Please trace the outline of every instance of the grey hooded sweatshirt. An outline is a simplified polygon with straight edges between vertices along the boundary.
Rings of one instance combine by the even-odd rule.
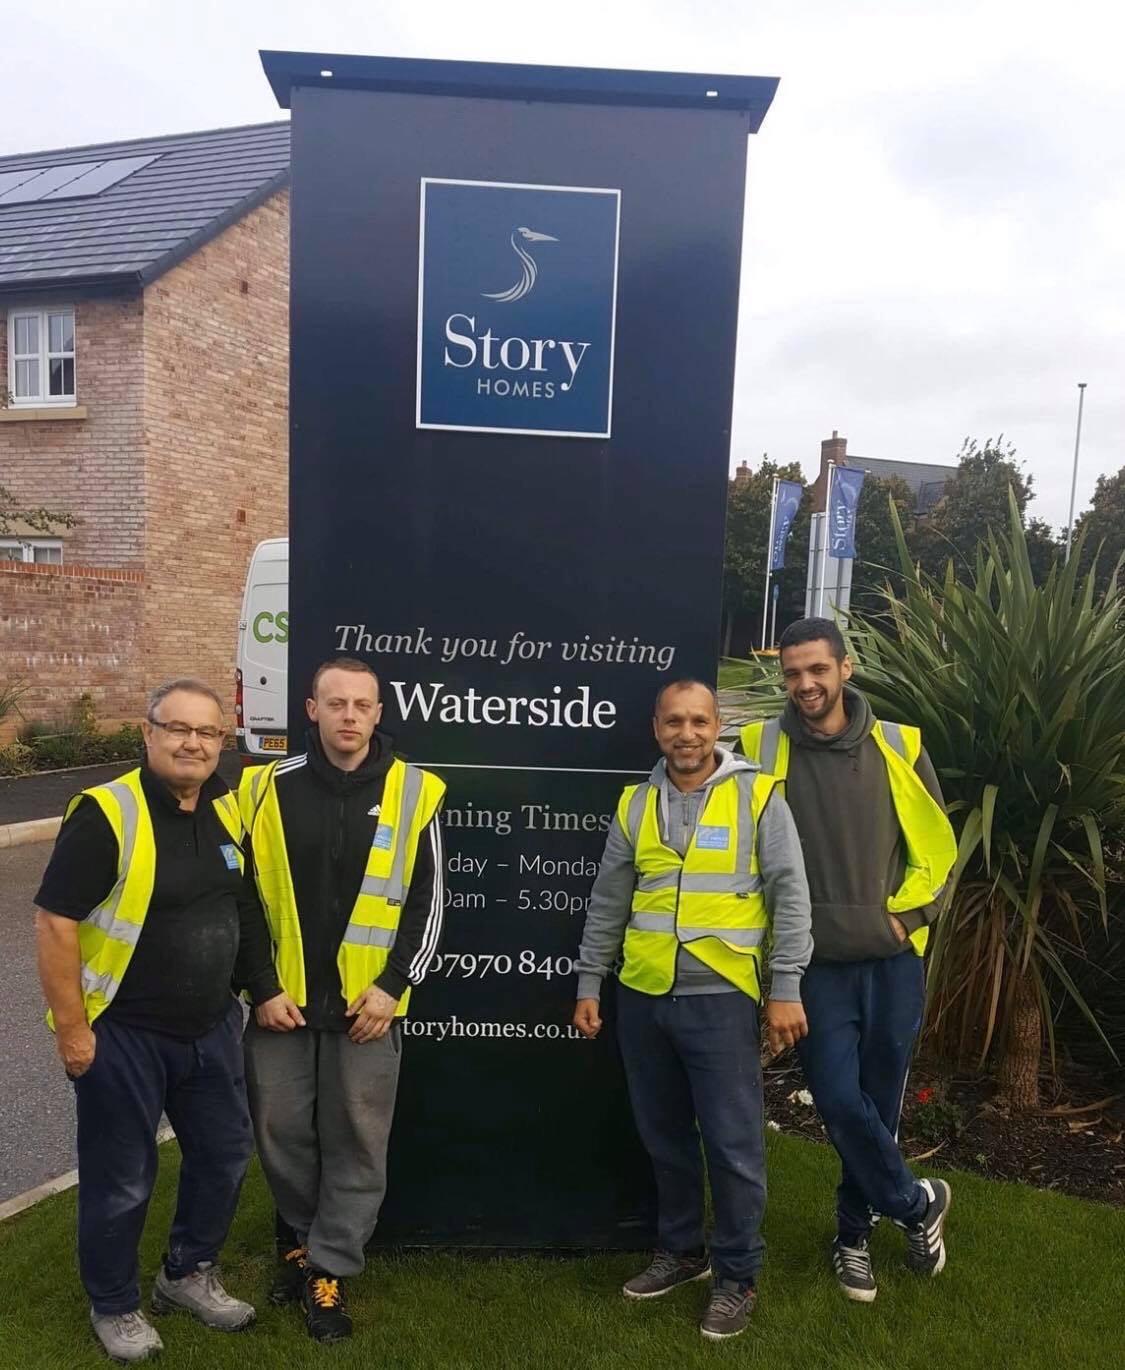
[[[801,977],[811,957],[810,902],[797,831],[783,796],[776,789],[768,800],[758,823],[757,844],[765,897],[771,921],[771,998],[799,1002]],[[612,970],[622,950],[636,879],[633,848],[615,815],[608,833],[604,855],[593,887],[578,959],[578,998],[599,998],[601,982]],[[659,791],[658,810],[662,839],[681,855],[685,854],[711,788],[738,771],[758,771],[756,764],[716,746],[717,769],[697,790],[682,793],[669,779],[662,757],[648,779]],[[737,992],[737,987],[699,960],[686,945],[679,946],[673,996]]]
[[[811,896],[814,960],[844,962],[887,957],[911,950],[909,944],[899,941],[886,911],[887,899],[902,883],[906,861],[905,846],[889,787],[885,761],[871,733],[876,720],[867,700],[857,689],[843,687],[848,723],[840,733],[829,737],[811,730],[790,701],[781,716],[781,726],[792,742],[785,793],[800,836]],[[914,768],[930,795],[944,808],[938,780],[931,761],[923,749]],[[908,934],[935,919],[939,906],[935,903],[898,915]]]

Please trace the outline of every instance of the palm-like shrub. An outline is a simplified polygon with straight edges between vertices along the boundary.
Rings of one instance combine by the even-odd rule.
[[[958,581],[951,564],[940,582],[913,567],[899,526],[898,541],[905,581],[901,594],[888,589],[877,615],[857,616],[852,626],[857,685],[868,695],[877,716],[920,725],[958,836],[958,857],[933,939],[928,982],[927,1031],[931,1042],[950,1059],[994,1060],[1013,1107],[1035,1108],[1044,1046],[1054,1061],[1054,1013],[1060,1001],[1068,998],[1106,1039],[1069,971],[1092,926],[1106,924],[1105,838],[1125,821],[1125,601],[1118,593],[1115,571],[1104,594],[1095,595],[1093,572],[1079,578],[1079,554],[1036,587],[1018,510],[1012,501],[1010,530],[979,545],[971,577]]]

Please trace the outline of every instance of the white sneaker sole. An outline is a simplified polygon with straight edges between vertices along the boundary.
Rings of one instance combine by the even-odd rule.
[[[710,1265],[702,1271],[696,1275],[660,1290],[646,1293],[632,1291],[623,1285],[622,1293],[625,1298],[638,1301],[647,1300],[662,1297],[688,1284],[711,1278],[712,1273]]]
[[[838,1285],[847,1300],[868,1304],[876,1301],[877,1289],[868,1290],[851,1288],[838,1281]]]
[[[729,1339],[739,1336],[747,1330],[747,1326],[745,1324],[743,1327],[731,1332],[717,1332],[705,1329],[701,1327],[700,1332],[703,1338],[710,1341],[720,1341]]]

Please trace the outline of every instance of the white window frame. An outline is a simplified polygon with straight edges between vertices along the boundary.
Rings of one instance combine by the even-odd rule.
[[[22,536],[0,535],[0,548],[7,552],[14,548],[22,554],[16,558],[5,556],[2,561],[29,564],[63,564],[64,557],[62,540],[57,538],[27,538]],[[59,554],[57,561],[52,561],[37,563],[35,553],[36,549],[45,550],[57,550]]]
[[[11,397],[9,402],[12,408],[54,408],[73,407],[77,406],[77,344],[75,310],[71,304],[55,304],[39,308],[21,307],[11,308],[8,313],[8,371],[6,387]],[[50,362],[57,359],[71,360],[74,368],[74,393],[62,396],[49,395]],[[49,315],[70,314],[71,328],[75,346],[72,351],[50,352]],[[36,396],[16,396],[16,360],[27,360],[38,357],[39,391]],[[16,354],[16,320],[34,318],[37,322],[39,349],[37,353]]]

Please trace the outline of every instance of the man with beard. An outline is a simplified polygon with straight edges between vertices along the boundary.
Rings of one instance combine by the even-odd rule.
[[[915,1179],[898,1149],[897,1130],[912,1049],[921,1022],[924,994],[923,955],[941,891],[956,857],[956,845],[935,773],[917,728],[876,720],[864,695],[847,684],[853,670],[840,630],[830,619],[808,618],[790,625],[780,637],[780,664],[789,700],[780,719],[747,725],[740,736],[743,752],[781,780],[800,835],[812,902],[813,957],[801,984],[809,1031],[797,1046],[807,1082],[842,1164],[832,1265],[841,1290],[849,1299],[870,1303],[878,1292],[867,1241],[880,1214],[893,1220],[907,1234],[907,1266],[918,1275],[937,1275],[946,1261],[943,1231],[951,1199],[950,1185],[939,1179]]]
[[[382,714],[378,678],[365,662],[337,657],[315,671],[308,706],[307,754],[245,772],[239,798],[268,929],[260,922],[257,947],[246,951],[248,985],[255,1007],[245,1035],[247,1085],[260,1157],[277,1209],[278,1268],[269,1297],[276,1304],[302,1300],[309,1336],[322,1343],[352,1335],[342,1281],[364,1269],[364,1249],[376,1222],[386,1186],[386,1159],[402,1051],[401,1024],[412,986],[419,984],[438,949],[443,913],[443,856],[438,814],[446,787],[437,777],[395,758],[390,737],[377,729]]]
[[[623,953],[618,998],[618,1032],[634,1117],[654,1168],[658,1197],[658,1250],[649,1266],[624,1284],[626,1298],[652,1300],[689,1281],[715,1277],[700,1333],[712,1341],[741,1334],[752,1309],[764,1246],[759,1233],[766,1197],[759,1017],[765,944],[769,936],[772,979],[766,1017],[773,1050],[798,1041],[806,1030],[799,984],[811,950],[808,893],[794,824],[774,779],[717,745],[720,714],[714,688],[694,679],[667,684],[655,700],[654,733],[663,756],[645,782],[625,788],[607,836],[605,852],[592,892],[580,950],[575,1026],[590,1039],[601,1031],[600,985]],[[702,1140],[713,1201],[714,1227],[709,1250],[705,1247]]]

